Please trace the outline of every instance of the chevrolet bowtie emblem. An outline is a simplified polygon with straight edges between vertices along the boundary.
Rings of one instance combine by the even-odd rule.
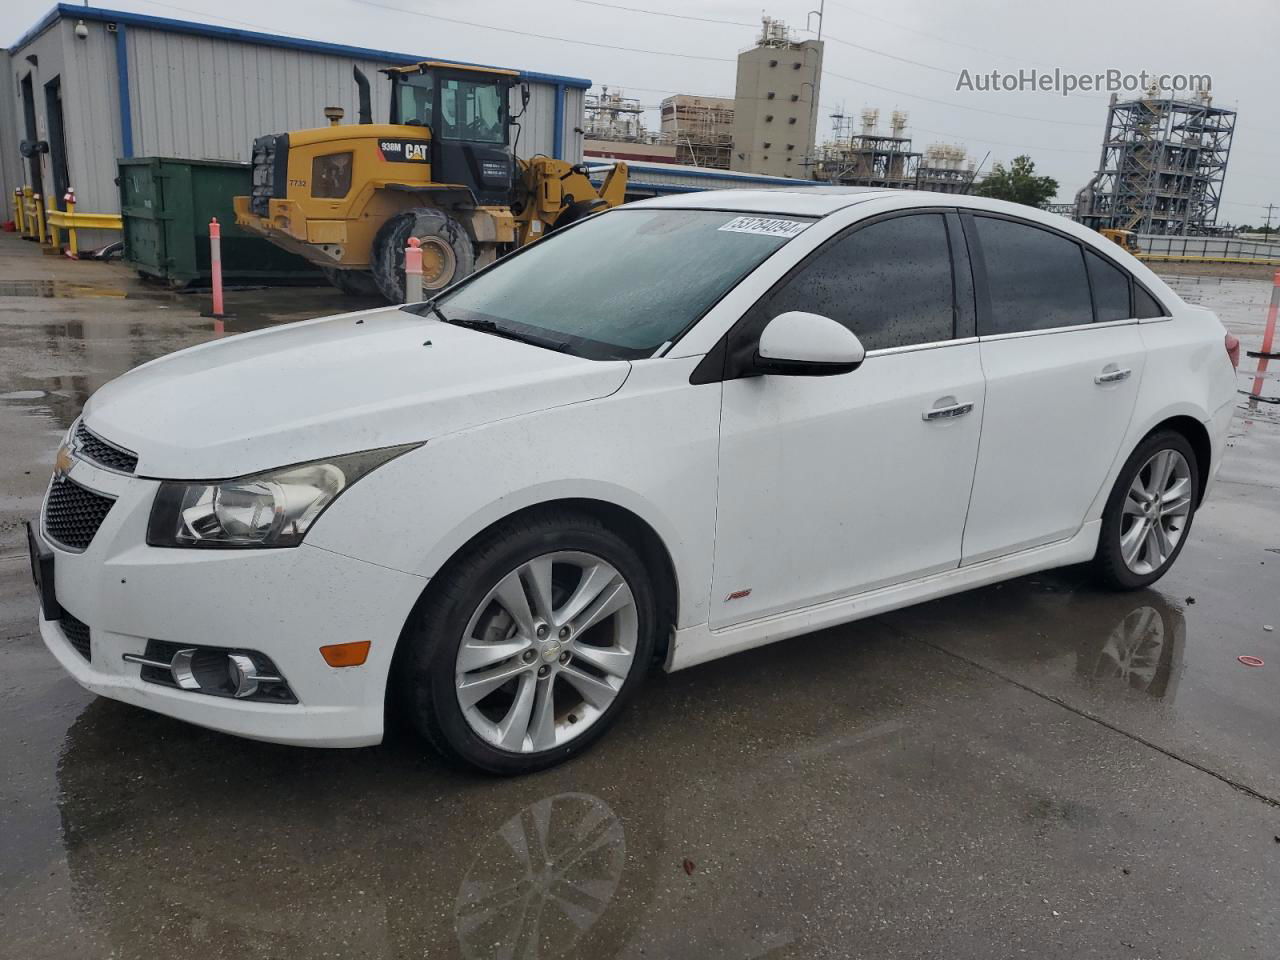
[[[75,463],[75,457],[70,447],[64,443],[59,448],[56,455],[53,474],[56,479],[61,479],[65,477]]]

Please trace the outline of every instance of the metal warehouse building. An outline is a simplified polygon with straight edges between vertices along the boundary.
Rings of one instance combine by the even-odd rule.
[[[75,187],[78,211],[118,213],[117,157],[148,156],[249,161],[252,139],[263,134],[324,126],[323,107],[342,105],[350,122],[357,114],[357,92],[351,69],[357,64],[371,79],[375,120],[385,119],[391,85],[380,69],[440,57],[440,53],[402,53],[340,45],[63,3],[55,8],[0,57],[0,183],[9,208],[15,188],[30,185],[60,208],[67,186]],[[520,71],[529,82],[532,97],[522,121],[517,152],[522,156],[544,154],[576,160],[582,157],[582,111],[587,79]],[[26,160],[19,149],[24,142],[38,145],[38,152]]]

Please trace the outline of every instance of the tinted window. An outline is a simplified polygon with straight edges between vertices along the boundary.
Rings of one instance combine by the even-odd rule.
[[[943,215],[919,214],[888,219],[856,230],[830,242],[801,267],[771,299],[768,310],[769,317],[791,310],[809,311],[833,318],[855,331],[867,350],[947,340],[953,336],[953,296],[951,262]]]
[[[1129,300],[1130,280],[1128,274],[1093,251],[1088,251],[1086,257],[1090,281],[1093,289],[1096,322],[1103,322],[1125,319],[1132,317]]]
[[[1169,312],[1164,309],[1155,298],[1140,285],[1135,282],[1134,287],[1134,301],[1135,305],[1134,316],[1140,319],[1164,317],[1170,316]]]
[[[1087,324],[1093,321],[1092,305],[1083,256],[1079,245],[1074,241],[1042,229],[1012,221],[978,216],[974,219],[986,266],[991,307],[990,316],[979,328],[981,334],[995,334]]]

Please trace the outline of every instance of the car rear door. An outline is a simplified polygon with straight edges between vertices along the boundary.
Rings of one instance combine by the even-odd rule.
[[[716,542],[710,616],[713,629],[957,567],[980,431],[984,385],[975,336],[973,291],[957,215],[911,211],[857,224],[817,250],[756,305],[730,333],[722,402]],[[857,371],[835,376],[734,376],[734,359],[752,355],[764,324],[785,310],[808,310],[842,322],[856,333],[869,353]],[[963,269],[953,272],[951,250],[958,250]]]
[[[971,504],[964,536],[963,562],[968,564],[1070,537],[1077,532],[1117,457],[1135,405],[1145,354],[1131,302],[1129,275],[1074,237],[1017,219],[989,214],[965,214],[964,219],[975,268],[981,360],[987,381],[987,402]]]

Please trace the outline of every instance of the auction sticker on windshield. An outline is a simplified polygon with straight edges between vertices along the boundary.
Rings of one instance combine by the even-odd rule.
[[[774,218],[751,216],[739,216],[722,225],[718,230],[776,237],[791,238],[797,235],[809,226],[809,222]]]

